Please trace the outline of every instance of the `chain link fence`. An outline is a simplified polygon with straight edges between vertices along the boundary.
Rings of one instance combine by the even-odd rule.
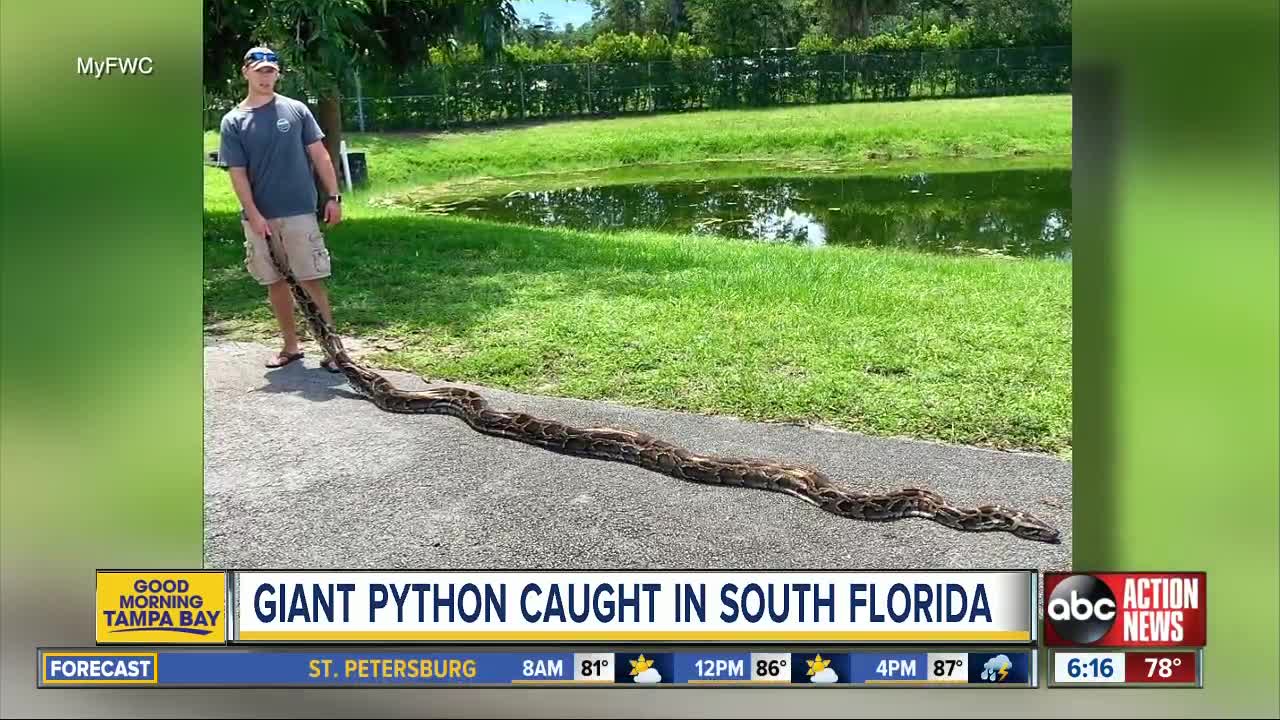
[[[1069,92],[1071,79],[1071,47],[1052,47],[900,52],[888,54],[785,55],[697,60],[519,66],[461,66],[428,68],[390,83],[364,83],[362,95],[346,91],[341,104],[345,129],[370,131],[424,130],[528,120],[825,103],[992,96]],[[219,119],[236,100],[207,103],[206,128],[217,128]]]

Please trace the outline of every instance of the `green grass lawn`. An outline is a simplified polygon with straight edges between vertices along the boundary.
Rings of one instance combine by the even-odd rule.
[[[428,216],[366,204],[371,193],[349,205],[344,223],[326,231],[335,269],[330,284],[339,331],[375,350],[371,364],[419,373],[433,380],[471,382],[539,394],[613,400],[634,405],[706,413],[725,413],[756,420],[811,421],[864,432],[1071,455],[1071,266],[1066,262],[941,256],[834,246],[819,250],[650,232],[598,233],[526,228],[464,218]],[[399,186],[533,172],[625,165],[630,151],[647,160],[673,156],[778,154],[799,162],[830,162],[832,142],[845,155],[879,151],[880,141],[945,154],[950,139],[986,137],[985,154],[1040,144],[1052,165],[1069,142],[1069,98],[1017,98],[787,109],[564,123],[422,140],[356,138],[352,144],[372,149],[373,176],[383,191],[392,184],[387,165],[403,168]],[[246,275],[234,195],[207,199],[205,235],[205,322],[235,336],[273,337],[274,325],[263,291]],[[749,138],[752,126],[783,144],[760,141],[736,149],[726,137]],[[208,169],[209,186],[229,186],[224,172]],[[999,127],[1027,130],[996,139]],[[1012,118],[988,117],[999,107],[1007,107]]]

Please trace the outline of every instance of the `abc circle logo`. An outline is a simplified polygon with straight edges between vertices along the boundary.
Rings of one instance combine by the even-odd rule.
[[[1063,638],[1077,644],[1090,644],[1102,638],[1113,626],[1117,612],[1116,600],[1110,588],[1100,580],[1090,575],[1075,575],[1064,580],[1057,585],[1051,594],[1047,610],[1047,615],[1056,632]]]

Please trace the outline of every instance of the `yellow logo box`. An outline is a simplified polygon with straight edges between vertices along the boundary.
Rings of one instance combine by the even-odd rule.
[[[111,571],[96,572],[96,640],[98,644],[225,644],[227,640],[227,573],[215,571]]]

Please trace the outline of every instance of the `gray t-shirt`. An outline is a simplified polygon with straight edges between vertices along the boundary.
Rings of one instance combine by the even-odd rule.
[[[311,161],[304,148],[324,137],[312,113],[304,103],[277,93],[272,100],[257,108],[245,109],[238,106],[225,114],[221,121],[219,161],[230,167],[247,167],[254,202],[264,217],[269,219],[304,214],[314,214],[317,210],[317,194]]]

